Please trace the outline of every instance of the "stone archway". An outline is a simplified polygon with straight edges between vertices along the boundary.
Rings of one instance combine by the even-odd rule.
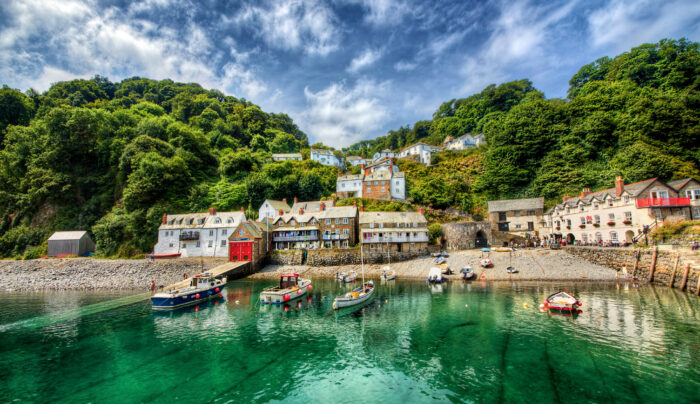
[[[476,233],[475,237],[474,246],[477,248],[488,247],[488,239],[485,233],[481,230],[480,230]]]
[[[576,241],[575,237],[572,233],[568,233],[570,234],[567,234],[566,239],[567,244],[571,245],[572,244]]]
[[[633,243],[633,240],[635,235],[633,231],[631,230],[627,230],[625,233],[625,240],[629,243]]]

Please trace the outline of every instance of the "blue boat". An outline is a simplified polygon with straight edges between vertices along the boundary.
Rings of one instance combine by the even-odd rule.
[[[175,290],[170,290],[154,294],[151,298],[153,310],[170,310],[182,307],[193,305],[222,295],[222,290],[226,284],[226,278],[221,279],[217,279],[209,272],[196,275],[192,278],[189,285],[184,288]]]

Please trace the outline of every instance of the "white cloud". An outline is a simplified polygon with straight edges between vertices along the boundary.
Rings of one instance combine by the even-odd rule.
[[[356,73],[361,70],[375,63],[381,56],[381,52],[378,50],[367,49],[352,60],[346,71],[350,73]]]
[[[525,0],[516,2],[502,2],[500,6],[500,16],[491,25],[491,35],[478,53],[465,58],[461,72],[467,81],[461,91],[469,93],[483,89],[487,85],[507,79],[508,70],[516,67],[523,75],[525,70],[537,66],[542,69],[553,69],[554,60],[544,51],[548,43],[556,43],[558,39],[557,31],[562,29],[560,25],[562,21],[571,14],[576,2],[569,2],[559,7],[549,5],[538,7]]]
[[[91,7],[91,2],[75,0],[65,0],[59,5],[36,0],[16,0],[5,4],[6,9],[12,17],[11,24],[0,30],[0,75],[11,82],[45,91],[52,82],[78,77],[90,77],[95,74],[106,75],[113,79],[136,75],[157,79],[169,78],[176,81],[197,82],[209,88],[237,89],[241,93],[235,95],[253,98],[267,91],[267,87],[243,63],[236,60],[225,65],[223,69],[217,70],[217,62],[224,57],[213,45],[212,40],[204,29],[190,21],[178,31],[172,28],[160,26],[113,8],[99,11]],[[35,41],[46,41],[43,45],[51,47],[50,54],[45,55],[40,51],[18,51],[18,49],[34,49]],[[169,3],[165,0],[150,1],[152,6],[165,6]],[[22,63],[16,62],[18,55]]]
[[[394,69],[397,71],[408,71],[413,70],[417,67],[417,63],[405,61],[400,61],[394,64]]]
[[[267,0],[254,5],[250,4],[245,6],[233,21],[245,24],[258,33],[269,46],[289,50],[301,49],[308,54],[314,54],[325,55],[337,49],[340,34],[336,26],[335,16],[327,6],[316,0]]]
[[[305,87],[304,93],[309,106],[301,115],[301,125],[309,134],[312,139],[339,147],[347,146],[366,137],[379,128],[388,115],[387,109],[382,103],[379,97],[388,92],[389,82],[377,83],[370,80],[358,80],[353,88],[349,88],[343,83],[334,83],[326,88],[314,93]]]
[[[700,31],[700,25],[696,24],[700,16],[700,3],[692,0],[661,1],[641,0],[630,1],[620,0],[612,0],[603,7],[590,13],[588,18],[591,40],[594,46],[598,47],[607,45],[613,47],[612,52],[617,53],[639,45],[644,42],[656,42],[662,38],[674,38],[682,35],[682,30],[689,26],[694,26],[696,39]]]
[[[411,6],[406,1],[388,0],[350,0],[349,3],[359,4],[366,10],[365,21],[371,24],[383,26],[388,25],[395,25],[401,23],[404,16],[408,14],[411,10]]]

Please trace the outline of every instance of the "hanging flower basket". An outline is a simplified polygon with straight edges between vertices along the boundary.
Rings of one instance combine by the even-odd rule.
[[[586,225],[584,224],[580,224],[579,227],[580,228],[582,229],[586,227]]]
[[[623,224],[628,225],[629,225],[633,222],[630,220],[625,220],[624,219]]]
[[[561,229],[559,225],[558,227],[557,225],[556,230],[560,230]]]
[[[593,226],[596,227],[600,227],[600,223],[594,223]]]
[[[614,226],[615,224],[615,222],[613,221],[609,221],[608,223],[607,221],[608,226]]]
[[[567,229],[571,229],[571,226],[567,225],[566,227]]]

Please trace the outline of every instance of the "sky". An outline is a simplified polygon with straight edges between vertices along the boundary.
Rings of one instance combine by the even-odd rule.
[[[684,37],[697,42],[700,32],[700,2],[696,0],[591,0],[569,1],[495,0],[491,1],[305,0],[146,0],[134,2],[121,0],[1,0],[0,5],[0,83],[22,90],[30,88],[45,92],[53,82],[102,75],[115,81],[134,76],[192,82],[253,102],[267,112],[287,112],[314,143],[319,141],[338,148],[386,134],[390,130],[429,118],[442,102],[475,94],[488,85],[527,78],[548,97],[565,97],[569,79],[580,67],[600,57],[616,55],[642,43]]]

